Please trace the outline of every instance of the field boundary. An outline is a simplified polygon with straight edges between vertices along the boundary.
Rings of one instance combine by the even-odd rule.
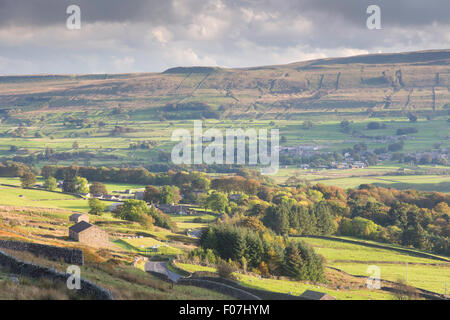
[[[29,252],[37,256],[43,256],[51,260],[56,261],[62,259],[65,263],[80,265],[84,265],[84,258],[83,251],[79,249],[60,247],[41,244],[29,242],[25,242],[9,240],[0,240],[0,248],[18,251],[22,251]]]
[[[36,279],[42,278],[53,279],[64,281],[67,281],[71,274],[65,274],[58,271],[56,269],[44,267],[36,264],[22,261],[0,250],[0,264],[10,269],[11,271],[23,276],[27,276]],[[81,287],[80,292],[87,295],[93,295],[96,299],[103,300],[114,300],[111,292],[85,279],[80,278]]]

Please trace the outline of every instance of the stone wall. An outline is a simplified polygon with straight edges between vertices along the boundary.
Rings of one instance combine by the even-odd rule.
[[[46,258],[50,260],[57,261],[62,260],[67,263],[71,264],[80,265],[84,265],[84,260],[83,251],[79,249],[66,248],[46,245],[28,242],[24,242],[8,240],[0,240],[0,248],[3,248],[18,251],[24,251],[29,252],[37,256],[41,256]]]
[[[225,286],[232,287],[234,293],[237,292],[242,291],[251,296],[256,297],[260,300],[307,300],[299,296],[296,296],[288,294],[268,291],[264,290],[256,289],[243,286],[236,281],[215,277],[191,277],[189,278],[180,279],[177,283],[187,283],[192,282],[192,284],[199,283],[208,284],[204,287],[215,291],[218,287]],[[193,280],[195,281],[188,281]]]
[[[241,300],[261,300],[261,298],[251,293],[227,284],[221,283],[206,279],[194,278],[186,278],[178,280],[177,284],[193,286],[199,287],[215,291],[235,298]]]
[[[62,273],[56,270],[34,264],[21,261],[12,256],[0,251],[0,265],[1,265],[9,269],[10,271],[20,275],[36,279],[43,278],[67,282],[67,279],[72,275]],[[87,296],[100,300],[113,300],[113,297],[111,293],[105,289],[85,279],[81,278],[80,280],[81,286],[80,293]]]

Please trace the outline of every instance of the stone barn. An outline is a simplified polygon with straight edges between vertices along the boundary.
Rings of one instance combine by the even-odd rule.
[[[108,233],[97,227],[91,224],[84,221],[82,221],[69,228],[69,238],[73,240],[89,246],[96,247],[109,247],[109,237]]]
[[[329,295],[325,293],[310,290],[306,290],[300,297],[307,300],[336,300],[336,298]]]
[[[69,219],[70,221],[76,223],[83,221],[89,223],[89,215],[85,214],[74,214],[69,217]]]

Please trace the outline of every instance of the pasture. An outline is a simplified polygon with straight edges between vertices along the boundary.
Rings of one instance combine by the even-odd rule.
[[[333,289],[323,284],[311,284],[306,282],[268,278],[262,278],[252,275],[234,273],[235,276],[240,284],[247,287],[274,292],[296,295],[300,295],[307,290],[311,290],[323,292],[335,297],[339,300],[388,300],[393,298],[390,293],[379,290],[371,290],[358,288],[354,288],[345,290]],[[181,269],[190,273],[199,272],[215,272],[216,268],[183,263],[177,263],[176,266]],[[328,275],[331,272],[327,271]]]
[[[442,261],[414,256],[413,254],[407,254],[387,249],[372,248],[367,246],[340,242],[331,240],[308,238],[294,238],[299,239],[313,246],[316,252],[322,255],[326,260],[326,264],[331,267],[337,268],[352,275],[367,276],[372,275],[366,272],[369,265],[375,265],[379,267],[381,271],[381,278],[388,281],[408,280],[407,283],[412,286],[442,294],[445,293],[445,284],[450,282],[450,263],[446,263]]]

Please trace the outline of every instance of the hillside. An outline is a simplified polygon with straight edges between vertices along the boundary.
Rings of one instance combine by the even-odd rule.
[[[214,109],[221,107],[227,112],[223,115],[230,117],[250,110],[261,118],[273,118],[282,113],[291,117],[311,110],[318,111],[351,113],[363,111],[369,108],[382,114],[394,114],[404,110],[419,110],[427,112],[445,113],[450,101],[450,50],[389,54],[376,54],[351,57],[323,59],[276,66],[268,66],[253,68],[227,69],[212,67],[180,67],[169,69],[162,73],[150,73],[107,75],[50,75],[8,76],[0,77],[0,107],[4,111],[19,108],[23,111],[42,111],[47,112],[102,109],[120,106],[125,109],[142,109],[163,107],[168,103],[202,102]]]

